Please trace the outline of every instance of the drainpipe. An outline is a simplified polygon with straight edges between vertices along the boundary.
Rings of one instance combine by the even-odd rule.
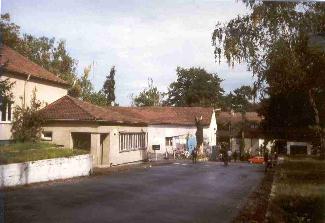
[[[24,110],[25,109],[26,99],[26,87],[27,83],[30,79],[30,75],[31,77],[30,73],[24,83],[24,90],[23,105]]]

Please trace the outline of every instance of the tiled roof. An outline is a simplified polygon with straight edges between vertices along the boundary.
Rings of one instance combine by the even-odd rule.
[[[122,124],[164,125],[195,125],[195,117],[199,117],[202,116],[202,125],[209,125],[212,116],[213,108],[191,107],[100,107],[77,99],[69,96],[65,96],[42,109],[42,113],[47,120],[59,120],[82,121],[103,121],[111,123]]]
[[[5,45],[0,46],[0,66],[3,66],[3,69],[9,72],[26,76],[31,75],[31,78],[41,79],[44,80],[58,84],[66,86],[68,86],[68,83],[60,78],[54,74],[45,69],[39,65],[35,63],[30,60],[12,49]]]

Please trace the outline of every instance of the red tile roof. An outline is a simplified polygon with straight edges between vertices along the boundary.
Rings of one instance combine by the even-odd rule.
[[[6,71],[26,76],[31,75],[31,78],[34,78],[43,80],[51,82],[65,86],[68,86],[68,83],[60,78],[54,74],[45,69],[39,65],[35,63],[30,60],[12,49],[5,45],[4,45],[0,47],[0,66],[3,66],[3,69]]]
[[[69,96],[65,96],[42,109],[42,113],[47,120],[91,121],[101,121],[118,124],[131,124],[154,125],[195,125],[195,117],[199,117],[202,116],[203,125],[209,125],[212,116],[213,108],[193,107],[100,107],[77,99]]]

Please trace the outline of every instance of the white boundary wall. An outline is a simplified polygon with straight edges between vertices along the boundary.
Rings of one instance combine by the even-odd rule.
[[[81,176],[86,176],[90,174],[92,170],[92,155],[86,154],[87,155],[82,155],[64,158],[59,158],[42,160],[26,162],[22,163],[17,163],[4,165],[0,165],[0,188],[21,185],[29,184],[38,182],[42,182],[61,179],[64,179]]]

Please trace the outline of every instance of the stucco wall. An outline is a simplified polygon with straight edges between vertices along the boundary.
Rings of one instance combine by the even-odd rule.
[[[147,149],[143,150],[127,151],[120,152],[119,145],[119,132],[125,132],[136,133],[147,132],[147,127],[121,126],[99,126],[95,124],[87,123],[74,124],[62,123],[57,123],[55,124],[49,124],[44,127],[44,131],[48,131],[52,132],[52,142],[56,144],[62,145],[67,148],[73,148],[73,144],[71,134],[73,132],[86,132],[91,134],[91,146],[90,150],[92,155],[94,155],[94,165],[115,165],[132,162],[139,161],[147,159]],[[104,142],[103,148],[101,148],[99,140],[100,140],[100,134],[108,135]]]
[[[51,103],[67,94],[67,88],[47,82],[38,80],[32,79],[26,82],[26,78],[22,76],[6,74],[3,74],[0,78],[3,79],[9,78],[10,81],[15,83],[12,88],[13,98],[14,103],[12,107],[12,112],[16,105],[22,105],[22,98],[24,98],[24,91],[25,93],[26,105],[30,105],[30,101],[33,93],[33,89],[37,88],[36,98],[42,102],[44,107],[47,104]],[[6,140],[10,139],[11,135],[10,131],[11,127],[11,123],[3,123],[2,124],[0,120],[0,140]]]
[[[158,153],[165,153],[167,148],[168,153],[172,153],[172,147],[170,147],[166,148],[165,144],[165,139],[166,137],[170,137],[190,134],[195,136],[196,128],[195,126],[181,126],[161,125],[150,125],[152,126],[148,126],[148,140],[149,150],[147,151],[154,152],[152,149],[152,145],[160,145],[160,150],[155,151]]]
[[[259,151],[259,147],[260,149],[263,145],[264,141],[263,139],[253,138],[244,138],[245,145],[244,150],[244,151],[248,152],[253,155],[258,155]],[[240,138],[231,138],[231,140],[232,146],[231,144],[232,151],[239,151],[240,143]],[[272,145],[273,147],[273,142],[269,142],[266,147],[269,150],[271,150]]]
[[[159,154],[163,154],[167,152],[172,153],[173,148],[175,146],[173,141],[173,146],[165,146],[165,137],[172,137],[186,135],[191,135],[195,136],[196,128],[195,124],[193,119],[193,126],[170,125],[148,125],[148,143],[149,147],[148,151],[152,153],[152,145],[160,145],[160,150],[155,151]],[[214,111],[211,118],[210,125],[203,128],[203,136],[207,143],[211,146],[216,146],[216,136],[217,126],[216,119]]]
[[[215,112],[213,112],[212,115],[210,124],[208,128],[204,128],[203,132],[204,134],[204,138],[205,136],[208,140],[210,146],[215,146],[216,144],[216,139],[217,127],[217,123],[216,119]]]
[[[90,174],[92,169],[92,159],[91,155],[82,155],[66,158],[61,158],[41,160],[29,162],[4,165],[0,165],[0,187],[6,187],[29,184],[39,182],[70,178],[75,177],[82,176],[86,176]]]

